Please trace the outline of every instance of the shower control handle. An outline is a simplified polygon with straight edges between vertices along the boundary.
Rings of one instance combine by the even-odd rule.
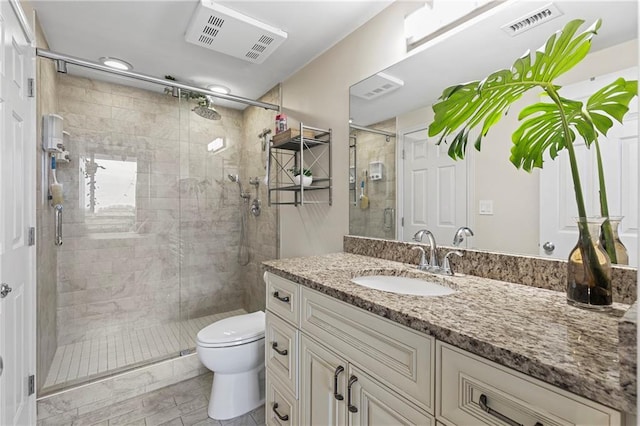
[[[272,349],[278,353],[279,355],[286,356],[288,353],[287,349],[283,349],[283,350],[278,349],[278,346],[277,342],[272,342]]]
[[[285,303],[289,303],[290,301],[290,300],[289,296],[280,296],[278,291],[276,291],[273,293],[273,297]]]

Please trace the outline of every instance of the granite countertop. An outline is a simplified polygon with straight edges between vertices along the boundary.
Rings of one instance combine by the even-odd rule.
[[[267,271],[419,331],[424,332],[438,339],[553,385],[624,412],[636,413],[635,378],[621,381],[618,333],[618,323],[630,306],[614,302],[611,310],[604,312],[584,310],[567,305],[564,293],[468,275],[448,277],[418,271],[413,265],[347,253],[336,253],[327,255],[267,261],[263,263]],[[377,272],[424,278],[437,281],[457,290],[453,295],[429,297],[396,294],[366,288],[352,283],[350,279],[359,275],[372,275]]]

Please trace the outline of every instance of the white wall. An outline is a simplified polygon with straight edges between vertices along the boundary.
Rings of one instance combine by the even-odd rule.
[[[396,2],[283,83],[283,104],[288,115],[311,125],[332,128],[334,137],[333,167],[334,187],[333,206],[313,205],[298,207],[282,206],[280,220],[282,257],[300,256],[341,251],[343,235],[348,234],[348,145],[349,86],[407,57],[403,32],[404,17],[417,7],[415,2]],[[473,213],[472,222],[476,236],[474,245],[484,249],[503,251],[507,240],[503,235],[510,235],[509,251],[519,253],[537,253],[538,233],[538,171],[529,174],[517,169],[508,161],[511,144],[511,135],[517,124],[517,112],[513,112],[492,130],[482,149],[475,157],[475,199],[470,201]],[[564,85],[594,76],[637,65],[637,41],[631,41],[591,55],[561,80]],[[428,108],[404,115],[397,121],[398,129],[414,126],[420,120],[427,121],[432,115]],[[494,201],[494,216],[482,216],[477,214],[479,199]],[[523,106],[536,100],[533,92],[518,103]],[[511,111],[518,111],[517,105]]]
[[[284,112],[289,116],[314,126],[333,128],[333,205],[306,205],[301,207],[281,206],[281,257],[303,256],[315,254],[342,251],[342,236],[348,234],[348,142],[349,86],[402,59],[406,54],[404,38],[404,17],[420,3],[400,1],[392,4],[371,20],[283,83],[282,87]]]

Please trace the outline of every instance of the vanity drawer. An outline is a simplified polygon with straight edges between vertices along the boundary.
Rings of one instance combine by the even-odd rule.
[[[431,414],[434,412],[434,363],[435,339],[368,312],[304,287],[301,296],[301,330],[309,334],[341,354],[353,364],[373,375],[374,378]]]
[[[294,396],[289,392],[283,384],[273,377],[272,371],[267,368],[267,375],[265,383],[266,392],[265,399],[265,421],[268,426],[295,426],[299,425],[299,417],[298,402]]]
[[[264,280],[267,286],[266,293],[266,308],[271,311],[277,314],[282,318],[298,327],[300,314],[299,311],[299,298],[300,286],[293,282],[268,272],[264,272]]]
[[[620,425],[621,421],[620,413],[612,409],[555,387],[449,345],[439,342],[436,347],[438,370],[436,393],[438,397],[436,413],[436,417],[448,425],[486,424],[495,425],[508,424],[508,421],[498,419],[501,414],[519,424],[566,425],[576,424],[585,425]],[[493,414],[487,413],[481,406],[481,402],[491,409]]]
[[[297,399],[298,394],[297,378],[298,376],[298,331],[291,325],[282,320],[272,313],[268,312],[266,316],[265,343],[265,352],[266,364],[269,369],[270,373],[276,375]]]

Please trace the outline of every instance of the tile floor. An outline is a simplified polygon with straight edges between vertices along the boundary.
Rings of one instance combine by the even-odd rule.
[[[42,390],[43,395],[70,385],[74,385],[125,370],[134,366],[143,365],[176,355],[183,349],[196,348],[195,339],[198,331],[204,327],[216,321],[227,317],[247,313],[241,309],[178,322],[168,323],[143,329],[126,331],[120,333],[60,346],[56,351],[50,370]]]
[[[212,372],[173,385],[98,409],[82,415],[78,415],[76,410],[72,413],[64,413],[38,421],[37,426],[70,425],[76,426],[85,425],[97,425],[104,426],[127,425],[148,426],[167,425],[182,426],[205,425],[228,426],[256,426],[265,424],[265,417],[264,406],[237,418],[224,421],[218,421],[208,418],[207,409],[212,380]]]

